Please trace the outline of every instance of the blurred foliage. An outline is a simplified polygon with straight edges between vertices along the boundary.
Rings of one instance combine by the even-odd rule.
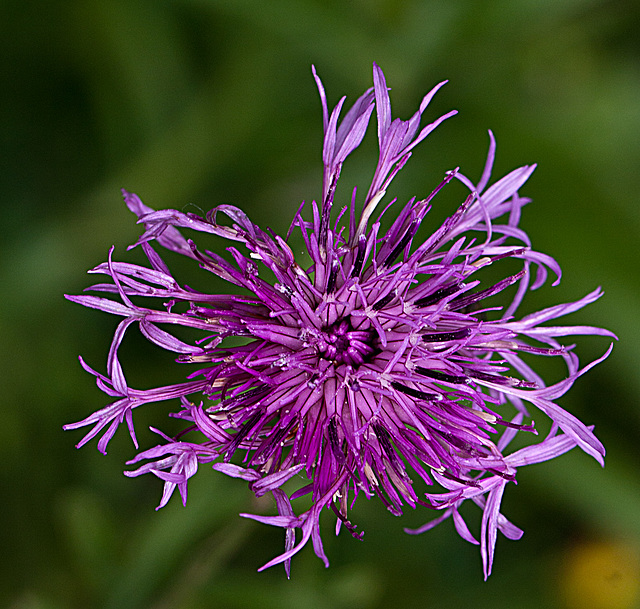
[[[0,442],[2,505],[0,605],[15,609],[268,607],[328,607],[443,606],[630,609],[638,606],[640,529],[640,373],[640,273],[637,262],[640,231],[640,4],[631,1],[577,0],[448,0],[73,0],[42,2],[6,0],[0,4],[1,238],[0,242],[2,419]],[[580,381],[561,403],[595,427],[609,451],[606,469],[575,451],[558,461],[523,470],[518,488],[507,489],[504,512],[527,531],[520,543],[499,540],[493,577],[483,584],[478,550],[459,539],[449,524],[417,538],[405,536],[401,527],[419,525],[431,515],[410,513],[401,521],[392,518],[377,501],[359,503],[353,519],[366,531],[364,543],[327,534],[328,571],[308,548],[294,560],[291,582],[279,568],[256,574],[256,569],[281,549],[282,532],[238,518],[237,512],[253,508],[244,484],[204,470],[194,479],[186,510],[175,497],[167,508],[155,513],[162,485],[150,477],[128,480],[120,472],[135,452],[126,434],[119,431],[105,458],[91,445],[76,453],[80,432],[62,433],[61,424],[82,418],[106,402],[77,364],[77,353],[101,368],[116,320],[63,301],[62,292],[77,293],[90,283],[84,271],[102,261],[113,243],[119,258],[140,232],[118,195],[121,187],[137,192],[151,207],[205,210],[222,201],[242,206],[255,221],[283,233],[300,201],[317,196],[321,186],[321,113],[309,65],[315,63],[333,104],[345,92],[352,100],[370,85],[373,59],[385,69],[396,114],[406,117],[436,81],[450,79],[428,112],[432,118],[454,106],[461,111],[420,146],[394,186],[399,199],[428,193],[447,169],[459,166],[471,177],[480,175],[491,127],[498,138],[497,176],[523,163],[540,163],[524,193],[534,199],[522,221],[537,248],[556,256],[566,272],[561,285],[531,295],[527,308],[579,297],[601,283],[606,298],[572,318],[574,322],[606,326],[621,336],[610,359]],[[122,355],[132,384],[146,385],[181,371],[132,333]],[[344,169],[344,181],[366,186],[376,155],[372,128],[363,148]],[[161,423],[169,408],[135,415],[142,447],[156,443],[147,426]],[[586,362],[607,348],[602,340],[583,340],[578,348]],[[443,194],[434,213],[448,214],[459,193]]]

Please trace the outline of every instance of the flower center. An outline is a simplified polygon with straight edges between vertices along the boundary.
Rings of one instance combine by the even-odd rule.
[[[354,330],[348,320],[341,320],[323,330],[323,336],[318,346],[323,358],[330,360],[337,364],[345,364],[353,366],[357,366],[368,360],[376,350],[371,344],[372,340],[372,332],[363,330]]]

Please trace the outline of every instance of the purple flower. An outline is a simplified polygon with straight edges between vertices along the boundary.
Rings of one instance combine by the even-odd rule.
[[[486,578],[491,570],[497,531],[514,540],[523,533],[499,512],[503,492],[520,467],[554,458],[577,446],[603,464],[604,448],[589,428],[556,403],[578,378],[610,353],[581,368],[572,347],[560,344],[559,338],[577,335],[615,336],[599,327],[546,325],[600,298],[600,288],[575,302],[557,305],[518,319],[513,315],[528,289],[544,284],[549,269],[560,280],[560,267],[550,256],[534,251],[519,223],[522,207],[530,201],[517,194],[536,166],[522,166],[489,185],[496,146],[492,132],[485,169],[477,185],[455,169],[424,199],[412,199],[398,210],[387,232],[371,217],[415,146],[455,110],[420,128],[421,117],[441,83],[423,98],[418,111],[408,120],[393,119],[383,71],[374,63],[374,87],[363,94],[340,121],[344,97],[329,114],[324,87],[313,70],[322,103],[324,131],[322,200],[303,217],[301,205],[285,238],[255,226],[239,208],[221,204],[203,217],[175,210],[155,211],[126,191],[124,200],[146,229],[138,241],[149,261],[149,267],[109,260],[89,272],[107,275],[111,281],[94,285],[89,290],[116,296],[68,296],[69,300],[122,317],[108,355],[106,376],[81,363],[114,402],[66,429],[92,426],[78,446],[101,434],[97,448],[104,453],[118,426],[125,420],[136,448],[132,410],[147,403],[178,399],[185,431],[173,439],[159,432],[163,443],[137,455],[130,463],[146,462],[128,476],[151,473],[164,480],[163,507],[177,486],[185,503],[188,480],[202,463],[247,482],[257,496],[272,492],[278,515],[241,515],[285,529],[285,551],[261,568],[283,563],[289,575],[291,557],[311,539],[315,553],[328,565],[320,536],[320,514],[327,507],[337,516],[336,532],[344,525],[354,537],[361,538],[348,513],[358,496],[378,497],[394,516],[419,505],[439,511],[441,515],[413,533],[419,533],[450,517],[462,538],[480,545]],[[184,383],[142,390],[129,387],[118,359],[118,349],[128,327],[135,322],[148,340],[173,353],[190,369]],[[362,142],[374,105],[378,122],[379,160],[364,201],[358,202],[355,189],[351,203],[332,218],[335,189],[343,162]],[[155,240],[164,248],[192,258],[202,269],[233,284],[240,295],[210,295],[179,284],[150,243]],[[416,234],[437,193],[455,178],[470,190],[467,199],[424,241],[418,244]],[[561,358],[568,369],[565,379],[548,387],[530,365],[529,355]],[[178,230],[188,228],[231,240],[227,257],[199,248]],[[521,271],[488,286],[483,268],[509,258],[521,262]],[[468,499],[483,510],[479,543],[469,530],[458,509]],[[550,418],[551,431],[539,442],[529,408]],[[306,247],[305,262],[297,260],[287,242],[293,230],[300,231]],[[170,332],[176,325],[194,329],[194,341],[187,342]],[[524,434],[531,444],[512,453],[508,450],[513,437]],[[160,305],[141,306],[150,299]],[[342,220],[348,206],[349,221]]]

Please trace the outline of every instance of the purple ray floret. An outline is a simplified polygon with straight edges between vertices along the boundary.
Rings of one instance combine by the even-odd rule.
[[[142,405],[169,400],[180,406],[175,416],[184,422],[184,431],[172,438],[156,430],[163,441],[128,462],[141,465],[127,476],[151,473],[165,481],[160,507],[165,506],[176,487],[186,503],[188,481],[203,463],[226,475],[245,480],[257,496],[272,492],[278,515],[241,515],[285,529],[285,551],[261,568],[283,563],[288,576],[291,558],[311,539],[314,552],[328,565],[320,534],[320,514],[326,507],[355,538],[363,537],[348,515],[358,496],[378,497],[391,513],[400,516],[406,507],[425,506],[442,513],[412,533],[420,533],[451,517],[460,536],[481,547],[485,578],[491,573],[497,531],[514,540],[523,534],[499,512],[503,492],[522,466],[553,459],[578,446],[602,464],[605,450],[593,431],[557,403],[579,377],[610,354],[581,367],[572,346],[559,342],[564,336],[593,335],[615,338],[611,332],[596,327],[556,325],[558,319],[597,300],[603,294],[599,288],[579,300],[517,318],[516,311],[527,291],[545,283],[549,269],[560,280],[560,268],[553,258],[533,250],[529,238],[519,226],[522,208],[529,201],[518,194],[536,166],[522,166],[490,184],[496,145],[492,132],[485,168],[477,185],[457,169],[447,172],[442,182],[424,199],[413,198],[403,207],[386,204],[397,212],[386,232],[372,215],[415,146],[455,111],[449,112],[420,128],[421,118],[442,82],[423,98],[418,111],[407,121],[392,118],[388,88],[382,70],[374,63],[373,88],[365,92],[340,120],[344,97],[330,113],[323,84],[313,69],[322,104],[324,133],[322,200],[311,204],[307,218],[297,211],[286,239],[258,227],[238,208],[222,204],[203,216],[174,210],[155,211],[124,190],[125,202],[146,229],[136,244],[144,250],[150,266],[108,260],[91,271],[109,279],[88,289],[100,295],[67,296],[71,301],[121,317],[108,354],[106,376],[80,361],[113,403],[65,429],[92,426],[78,446],[99,435],[98,448],[103,453],[120,424],[125,421],[137,449],[132,410]],[[118,358],[119,345],[133,323],[151,343],[176,354],[176,362],[187,365],[184,382],[143,390],[130,388]],[[342,164],[361,142],[375,107],[380,156],[366,195],[359,203],[355,189],[351,202],[332,220],[332,208]],[[234,285],[231,295],[206,294],[177,282],[151,242],[192,259],[205,271]],[[470,190],[455,212],[421,242],[415,237],[438,192],[454,179]],[[548,387],[530,365],[536,355],[561,359],[568,370],[564,379]],[[226,256],[201,248],[181,233],[182,228],[212,234],[230,241]],[[468,528],[458,508],[469,499],[483,510],[479,543]],[[519,261],[520,271],[489,282],[483,269],[509,259]],[[550,432],[540,440],[529,412],[550,418]],[[288,241],[296,229],[307,250],[298,261]],[[529,445],[510,453],[509,446],[515,435],[527,437]],[[192,329],[192,342],[173,334],[177,325]]]

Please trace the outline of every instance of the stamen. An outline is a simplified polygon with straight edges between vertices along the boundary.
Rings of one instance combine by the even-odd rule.
[[[511,473],[506,473],[496,469],[492,468],[487,468],[486,472],[492,473],[508,481],[516,482],[516,478],[515,474]]]
[[[383,262],[382,267],[390,266],[396,259],[404,249],[414,236],[416,231],[419,224],[418,220],[414,220],[410,225],[401,240]]]
[[[449,374],[439,371],[426,368],[420,366],[416,366],[415,371],[419,374],[432,378],[439,381],[451,383],[462,384],[467,384],[471,381],[467,376],[460,376]]]
[[[366,250],[366,245],[367,241],[365,235],[361,235],[358,242],[356,257],[351,273],[351,277],[355,277],[359,276],[364,262],[364,258]]]
[[[394,290],[371,306],[373,310],[378,311],[385,307],[388,304],[397,296]]]
[[[326,292],[329,294],[333,293],[335,286],[338,273],[339,269],[339,264],[337,260],[334,260],[332,263],[330,274],[328,279]]]
[[[428,343],[435,342],[458,341],[468,337],[471,333],[471,331],[468,327],[460,330],[448,332],[432,333],[423,334],[422,337],[423,340]]]
[[[438,472],[444,477],[464,485],[479,488],[480,484],[475,480],[468,478],[461,478],[455,475],[449,471],[445,469],[445,470]]]
[[[337,431],[337,427],[335,417],[332,417],[329,422],[327,429],[329,442],[332,452],[334,456],[340,465],[346,466],[346,461],[345,456],[340,444]]]
[[[356,532],[357,526],[352,524],[340,511],[335,505],[336,504],[332,501],[329,505],[334,513],[340,520],[355,539],[362,540],[365,532]]]
[[[258,449],[251,461],[251,464],[262,465],[270,458],[272,457],[274,452],[289,432],[295,423],[293,419],[289,424],[275,432],[271,431],[272,435],[262,449]]]
[[[262,412],[257,412],[237,431],[227,449],[225,454],[224,461],[228,462],[243,440],[245,438],[262,416]]]
[[[471,377],[475,379],[489,382],[504,386],[531,388],[537,388],[537,383],[519,379],[508,376],[504,376],[486,373],[465,368],[465,372]]]
[[[407,386],[401,383],[396,381],[392,381],[391,386],[397,390],[410,396],[419,399],[427,400],[430,401],[437,400],[441,397],[439,395],[418,390]]]
[[[496,419],[495,423],[503,426],[515,429],[522,431],[525,431],[533,433],[537,435],[538,431],[535,429],[534,421],[530,424],[518,424],[503,420],[504,419]]]
[[[498,293],[517,282],[525,273],[525,269],[516,274],[507,278],[484,290],[454,299],[450,302],[448,307],[450,311],[455,311],[463,309],[479,301],[487,298]]]
[[[425,307],[434,304],[439,301],[453,294],[459,290],[460,286],[458,284],[454,284],[449,286],[442,288],[429,295],[419,299],[414,303],[417,308]]]
[[[241,401],[250,402],[255,403],[256,399],[267,393],[271,388],[267,385],[261,385],[257,387],[222,400],[221,403],[221,408],[227,409],[235,405]]]

